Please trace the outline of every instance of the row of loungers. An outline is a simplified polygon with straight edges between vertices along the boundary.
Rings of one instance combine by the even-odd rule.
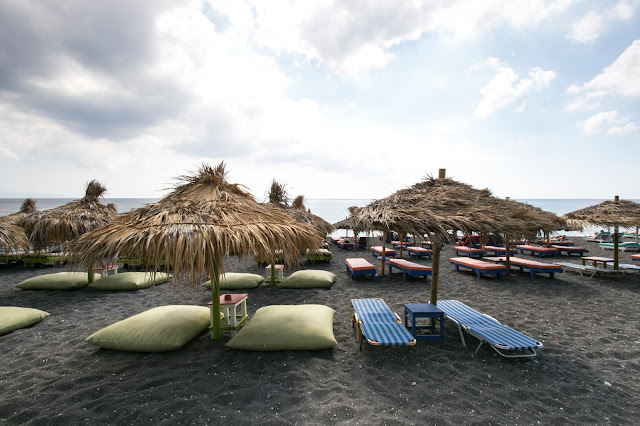
[[[403,273],[403,280],[407,281],[408,276],[423,276],[426,283],[433,270],[429,267],[402,259],[391,259],[386,262],[389,266],[389,273],[393,272],[394,267]],[[349,258],[345,260],[347,270],[351,275],[352,280],[356,275],[372,275],[372,279],[375,280],[376,271],[376,267],[363,258]]]
[[[459,257],[449,259],[458,273],[460,268],[470,269],[477,274],[477,278],[480,279],[482,275],[496,275],[497,279],[502,274],[507,273],[506,261],[506,257],[492,257],[490,261],[481,260],[471,258]],[[511,256],[510,261],[511,266],[519,268],[522,271],[529,271],[531,278],[535,279],[536,274],[545,273],[549,274],[550,278],[554,278],[555,273],[563,273],[562,267],[554,264],[550,264]]]
[[[463,331],[478,339],[480,343],[474,353],[478,352],[483,343],[487,344],[503,357],[529,357],[537,355],[535,351],[543,347],[542,343],[501,323],[495,319],[479,312],[456,300],[445,300],[438,302],[437,307],[444,312],[445,317],[455,322],[458,328],[462,344],[466,347]],[[368,298],[366,299],[352,299],[350,307],[353,327],[357,327],[357,341],[361,351],[363,341],[375,346],[412,346],[417,343],[416,339],[403,324],[399,316],[393,312],[381,298]]]
[[[521,254],[525,254],[525,252],[541,257],[544,255],[554,256],[553,255],[565,253],[568,255],[577,254],[580,256],[589,252],[585,247],[579,247],[559,245],[552,245],[551,247],[531,245],[517,245],[515,249],[510,249],[509,251],[511,255],[520,253]],[[484,256],[487,254],[502,255],[506,255],[506,248],[494,246],[486,246],[482,248],[477,248],[465,246],[454,246],[453,249],[457,256],[477,257],[479,258]]]

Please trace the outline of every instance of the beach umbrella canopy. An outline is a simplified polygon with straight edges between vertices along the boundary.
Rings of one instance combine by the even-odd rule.
[[[16,213],[11,214],[6,216],[0,217],[0,222],[2,222],[16,225],[20,220],[29,215],[38,211],[36,204],[38,204],[36,200],[32,198],[26,198],[23,202],[19,211]]]
[[[475,232],[484,233],[498,233],[506,235],[521,235],[531,232],[531,225],[528,221],[534,218],[531,209],[521,211],[519,216],[513,217],[505,210],[507,206],[515,212],[515,205],[496,197],[487,189],[476,189],[469,185],[445,177],[444,170],[440,170],[440,175],[437,179],[430,177],[408,188],[400,190],[388,197],[373,202],[357,211],[354,218],[358,225],[368,229],[386,232],[393,230],[402,233],[410,233],[414,235],[429,234],[433,242],[433,267],[431,284],[430,303],[437,304],[439,268],[440,244],[445,241],[451,241],[453,237],[452,230],[459,230],[468,234]],[[527,210],[530,214],[524,215]]]
[[[640,226],[640,204],[627,200],[622,200],[617,196],[612,200],[608,200],[596,205],[591,206],[571,212],[567,213],[563,216],[567,221],[569,225],[581,228],[587,226],[601,226],[614,228],[614,269],[618,269],[618,226],[629,228]]]
[[[268,203],[278,207],[283,210],[299,222],[308,224],[316,230],[320,238],[324,238],[333,231],[334,227],[325,220],[307,210],[304,204],[304,195],[297,196],[289,206],[288,192],[284,184],[277,182],[274,178],[268,193]]]
[[[114,209],[103,204],[100,200],[107,189],[96,180],[92,180],[87,186],[84,198],[66,204],[52,209],[31,213],[20,219],[17,224],[25,229],[34,248],[38,250],[54,244],[62,244],[75,239],[87,232],[100,227],[111,222],[117,214]]]
[[[173,271],[175,282],[195,286],[198,279],[204,276],[211,277],[213,312],[219,311],[220,274],[224,272],[223,257],[230,255],[257,256],[270,262],[275,262],[277,248],[287,262],[298,262],[302,251],[318,246],[317,233],[308,225],[295,221],[281,209],[267,204],[260,204],[240,185],[227,182],[224,161],[214,168],[203,164],[196,174],[179,177],[182,183],[160,201],[133,210],[118,217],[114,222],[86,234],[74,241],[69,248],[71,264],[90,264],[98,259],[115,259],[121,252],[144,260],[147,268],[163,263]],[[214,314],[214,338],[218,340],[221,336],[220,317]]]
[[[25,251],[29,251],[29,242],[22,228],[8,223],[4,223],[0,222],[0,248],[6,251],[17,250],[21,249]]]

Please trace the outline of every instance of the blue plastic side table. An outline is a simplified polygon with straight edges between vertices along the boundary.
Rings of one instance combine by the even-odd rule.
[[[416,340],[439,340],[444,341],[444,312],[436,306],[427,302],[426,304],[405,304],[404,323],[405,327],[409,329]],[[430,325],[426,326],[422,326],[416,325],[416,318],[431,318]],[[422,329],[430,329],[431,334],[416,334],[416,330],[420,330]],[[436,334],[435,323],[435,319],[439,320],[440,329],[438,334]]]

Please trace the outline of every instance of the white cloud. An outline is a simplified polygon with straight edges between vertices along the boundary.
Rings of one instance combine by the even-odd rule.
[[[514,103],[533,90],[540,89],[548,87],[556,76],[555,72],[542,70],[541,68],[537,67],[531,69],[528,74],[528,78],[520,78],[513,68],[506,65],[502,64],[498,58],[490,58],[482,64],[487,65],[496,71],[496,74],[480,91],[484,97],[474,111],[475,115],[481,117],[487,117],[494,112]],[[471,70],[477,69],[479,65],[474,65]]]
[[[617,135],[629,134],[638,130],[638,126],[633,122],[630,121],[630,117],[619,117],[619,111],[608,111],[606,112],[601,112],[590,117],[583,122],[578,123],[577,127],[587,134],[596,134],[603,133]]]
[[[571,26],[571,30],[565,37],[577,43],[592,43],[596,40],[617,21],[631,20],[638,5],[638,1],[620,1],[612,7],[607,7],[607,5],[598,11],[593,10],[588,12]]]
[[[598,39],[604,27],[604,18],[599,14],[593,11],[591,11],[585,15],[582,19],[572,25],[572,31],[566,37],[578,43],[589,43]]]

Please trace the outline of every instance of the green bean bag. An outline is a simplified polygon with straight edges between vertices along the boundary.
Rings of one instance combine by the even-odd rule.
[[[146,272],[126,272],[107,276],[88,285],[89,288],[100,290],[125,291],[142,289],[168,282],[169,274],[162,272],[156,272],[155,274]]]
[[[333,320],[335,312],[332,308],[322,305],[309,304],[305,305],[273,305],[260,308],[248,322],[226,345],[231,348],[256,351],[305,350],[316,350],[332,348],[337,345],[333,331]]]
[[[154,308],[117,322],[100,330],[86,338],[87,342],[103,348],[125,351],[140,352],[159,352],[176,350],[180,348],[209,327],[210,319],[210,309],[204,306],[182,305],[169,305]]]
[[[283,288],[330,288],[336,279],[336,275],[328,271],[318,270],[300,270],[283,279],[283,281],[278,285]]]
[[[220,288],[226,290],[248,289],[258,287],[265,279],[260,275],[249,273],[234,273],[228,272],[220,276]],[[212,288],[211,281],[209,280],[202,285],[210,290]]]
[[[32,308],[17,307],[9,306],[0,306],[0,335],[3,335],[18,329],[28,327],[41,321],[50,314],[44,311]]]
[[[60,272],[57,273],[42,275],[30,278],[16,285],[17,288],[28,290],[72,290],[82,288],[88,285],[88,272]],[[101,274],[94,274],[94,282],[101,278]]]

